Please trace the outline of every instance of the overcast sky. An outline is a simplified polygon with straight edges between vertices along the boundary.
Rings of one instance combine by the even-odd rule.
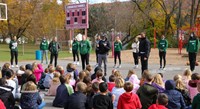
[[[98,3],[102,3],[102,2],[106,3],[114,1],[115,0],[88,0],[90,4]],[[86,2],[86,0],[79,0],[81,2]],[[78,0],[73,0],[71,1],[74,2],[78,2]],[[131,1],[129,0],[117,0],[120,1]],[[62,1],[63,0],[58,0],[58,2]]]

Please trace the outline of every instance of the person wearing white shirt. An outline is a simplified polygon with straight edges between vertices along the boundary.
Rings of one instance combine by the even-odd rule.
[[[10,70],[7,70],[6,73],[6,77],[7,85],[13,88],[12,93],[15,99],[16,91],[16,86],[17,88],[15,81],[13,80],[14,76],[14,72]]]
[[[138,64],[139,60],[138,62],[139,58],[138,60],[139,50],[139,43],[138,38],[137,36],[134,40],[134,42],[133,42],[131,47],[132,47],[133,56],[135,65],[134,68],[138,68]]]

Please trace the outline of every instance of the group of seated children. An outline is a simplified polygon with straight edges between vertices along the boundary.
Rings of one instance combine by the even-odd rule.
[[[45,89],[46,93],[44,94],[47,96],[56,96],[52,102],[53,107],[61,107],[67,109],[200,109],[200,105],[199,101],[200,97],[199,93],[200,89],[200,74],[196,73],[192,73],[190,70],[186,69],[182,75],[179,74],[174,76],[173,80],[163,80],[163,76],[162,73],[154,74],[154,75],[147,70],[143,72],[141,79],[138,78],[134,70],[129,70],[126,79],[122,78],[121,72],[115,69],[114,69],[109,77],[108,83],[100,66],[94,69],[94,73],[92,73],[92,69],[91,65],[87,65],[85,70],[78,72],[75,65],[71,63],[67,64],[65,72],[62,66],[57,66],[55,69],[53,65],[49,65],[44,72],[42,65],[34,62],[32,65],[28,64],[24,66],[20,66],[20,68],[16,73],[10,68],[10,64],[6,63],[1,71],[2,77],[0,80],[0,107],[2,104],[5,108],[10,109],[14,108],[17,100],[18,104],[24,109],[41,109],[45,106],[45,102],[43,100],[43,96],[41,96],[40,90]],[[21,88],[18,86],[21,85]]]

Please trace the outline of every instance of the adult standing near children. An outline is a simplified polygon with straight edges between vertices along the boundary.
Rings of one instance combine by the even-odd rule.
[[[89,65],[89,55],[91,47],[91,45],[89,41],[87,40],[85,35],[82,36],[82,42],[81,40],[79,46],[80,50],[79,48],[81,57],[82,65],[82,70],[84,70],[86,65]]]
[[[72,44],[72,51],[74,64],[79,65],[79,54],[78,53],[79,43],[76,37],[75,37]],[[77,60],[76,58],[77,56]]]
[[[40,45],[40,49],[42,53],[42,58],[41,63],[43,63],[44,56],[45,54],[46,64],[48,64],[48,46],[49,46],[47,41],[45,37],[44,37],[41,42]]]
[[[141,35],[139,46],[139,54],[141,61],[141,66],[142,74],[144,70],[148,70],[148,60],[150,52],[150,47],[151,49],[150,44],[150,42],[146,36],[145,32],[142,32]]]
[[[118,64],[117,68],[121,68],[121,53],[122,47],[122,43],[118,35],[116,38],[116,41],[114,43],[114,64],[113,68],[116,68],[116,62],[118,57],[119,62],[119,66]]]
[[[58,42],[57,41],[57,37],[54,37],[52,41],[50,42],[49,47],[50,48],[48,48],[51,54],[50,57],[50,64],[52,64],[54,58],[55,63],[54,61],[54,64],[55,68],[57,65],[58,54],[60,49],[60,46]]]
[[[132,46],[133,56],[135,65],[134,68],[138,68],[139,58],[138,60],[139,52],[139,42],[138,37],[140,36],[138,36],[134,39],[134,43],[133,41],[131,48]]]
[[[15,36],[13,36],[11,41],[10,42],[9,46],[11,55],[11,61],[10,59],[11,63],[11,67],[14,67],[13,63],[14,58],[15,58],[15,62],[16,66],[15,67],[18,67],[18,48],[17,37]]]
[[[164,35],[162,35],[161,38],[161,40],[159,40],[158,45],[159,54],[160,62],[160,71],[161,69],[165,70],[166,62],[166,50],[168,47],[168,41],[166,40]],[[162,58],[164,62],[164,63],[163,67],[162,65]]]
[[[190,35],[190,37],[188,41],[187,50],[189,56],[190,70],[193,71],[195,70],[195,66],[197,53],[199,49],[199,41],[196,37],[193,31]]]
[[[102,34],[101,37],[101,39],[99,43],[99,49],[98,60],[98,64],[101,68],[102,62],[103,60],[104,63],[104,74],[106,77],[107,71],[107,59],[108,53],[111,48],[110,43],[107,39],[105,34]]]
[[[101,35],[97,35],[95,42],[95,45],[96,49],[95,47],[96,59],[96,65],[94,66],[98,66],[98,60],[99,48],[100,36]]]

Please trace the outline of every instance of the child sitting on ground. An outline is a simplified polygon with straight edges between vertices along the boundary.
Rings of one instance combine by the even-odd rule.
[[[191,77],[192,73],[190,69],[186,69],[183,74],[182,78],[183,82],[187,87],[188,85],[188,84],[191,79]]]
[[[26,67],[25,69],[25,65],[21,65],[19,68],[19,70],[18,70],[16,75],[19,82],[18,83],[19,85],[23,84],[21,82],[22,75],[25,73]]]
[[[198,94],[197,85],[197,83],[200,79],[200,74],[198,73],[193,73],[191,77],[191,79],[188,84],[188,88],[187,86],[191,99],[193,100],[194,96]]]
[[[158,95],[157,102],[156,104],[152,104],[148,109],[168,109],[164,106],[167,106],[168,102],[168,96],[166,94],[162,93],[161,93]]]
[[[100,94],[94,96],[93,103],[93,108],[96,109],[113,109],[113,105],[112,100],[108,95],[107,97],[107,87],[108,89],[107,84],[106,82],[103,82],[99,84],[99,86]]]
[[[109,78],[109,82],[107,83],[108,87],[108,89],[111,93],[112,91],[112,90],[115,86],[115,81],[116,77],[114,75],[110,75]]]
[[[131,75],[135,74],[135,71],[133,70],[129,70],[126,78],[125,77],[125,81],[128,81],[131,76]]]
[[[144,70],[142,76],[140,80],[140,84],[138,85],[142,86],[145,82],[145,80],[146,76],[150,73],[149,72],[148,70]]]
[[[136,74],[132,74],[129,79],[128,81],[132,83],[133,84],[133,88],[132,92],[135,93],[136,93],[140,86],[139,85],[140,81],[137,76]]]
[[[34,82],[30,81],[28,81],[28,82],[23,85],[25,85],[25,89],[23,90],[22,91],[20,102],[20,104],[22,108],[23,109],[41,109],[47,104],[44,102],[42,102],[42,99],[37,89],[37,87]]]
[[[133,88],[133,84],[130,82],[126,82],[124,85],[124,89],[126,92],[121,95],[120,95],[117,106],[118,109],[138,109],[142,108],[142,106],[139,98],[137,94],[132,93]]]
[[[49,69],[49,73],[47,73],[44,80],[43,85],[46,89],[49,89],[50,85],[50,80],[51,82],[54,76],[54,71],[55,71],[54,67],[50,67]]]
[[[60,79],[59,81],[60,73],[59,72],[55,72],[54,75],[54,76],[51,82],[50,83],[50,87],[47,94],[45,95],[51,96],[55,96],[56,95],[56,91],[58,87],[60,84]]]
[[[156,88],[158,89],[159,93],[165,92],[163,91],[165,90],[164,83],[161,76],[159,75],[161,74],[156,74],[154,77],[152,85]]]
[[[86,76],[91,76],[92,74],[92,70],[93,70],[91,65],[86,65],[86,69],[89,73],[90,74]]]
[[[200,97],[200,81],[198,81],[197,85],[197,89],[199,93],[194,97],[192,104],[192,109],[200,109],[200,101],[199,103]]]
[[[92,83],[96,82],[100,83],[105,81],[102,80],[103,75],[103,71],[102,70],[98,70],[96,73],[96,77],[93,81],[92,79]]]

